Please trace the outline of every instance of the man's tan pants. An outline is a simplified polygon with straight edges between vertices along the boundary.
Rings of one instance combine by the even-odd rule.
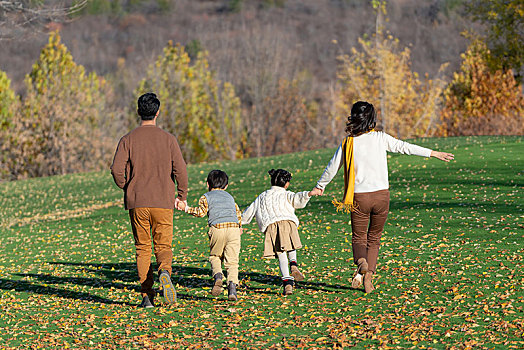
[[[136,259],[139,279],[141,286],[141,293],[151,294],[153,291],[153,270],[151,262],[152,241],[154,248],[154,252],[158,266],[158,271],[165,270],[171,275],[172,271],[172,263],[173,255],[172,251],[173,225],[173,209],[153,208],[135,208],[129,210],[129,214],[136,247]]]
[[[213,277],[217,273],[222,273],[222,261],[227,272],[227,281],[238,284],[239,255],[241,243],[240,234],[240,228],[218,228],[211,226],[208,233],[209,236],[210,252],[209,260],[211,264]]]

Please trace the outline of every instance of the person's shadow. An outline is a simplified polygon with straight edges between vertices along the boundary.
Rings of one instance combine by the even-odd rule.
[[[80,300],[109,304],[136,305],[131,303],[112,300],[106,297],[81,291],[58,287],[55,285],[72,285],[99,288],[105,290],[114,289],[139,291],[137,280],[136,263],[87,263],[65,262],[49,262],[50,264],[68,266],[75,268],[80,272],[91,277],[59,276],[42,273],[18,273],[13,275],[20,277],[15,279],[0,278],[0,290],[14,290],[18,292],[24,292]],[[210,270],[205,268],[177,265],[173,265],[172,280],[174,284],[190,288],[198,289],[211,286]],[[239,277],[241,284],[240,288],[248,292],[253,292],[265,294],[277,294],[281,291],[274,286],[280,287],[282,283],[281,277],[255,272],[240,272]],[[303,281],[297,283],[298,289],[308,289],[341,293],[354,288],[342,285]],[[204,300],[210,298],[176,291],[178,298],[192,300]],[[196,263],[206,262],[208,260],[200,260]]]

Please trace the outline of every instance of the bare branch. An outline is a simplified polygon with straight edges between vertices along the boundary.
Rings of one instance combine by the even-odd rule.
[[[58,4],[51,5],[44,2],[39,5],[31,4],[31,1],[25,0],[0,0],[0,40],[12,39],[25,34],[29,29],[33,32],[39,29],[48,22],[63,22],[70,19],[72,15],[76,14],[86,6],[89,0],[83,0],[75,2],[71,4],[71,1],[62,2]]]

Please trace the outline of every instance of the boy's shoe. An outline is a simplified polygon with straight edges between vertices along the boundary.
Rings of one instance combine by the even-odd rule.
[[[374,272],[369,271],[368,270],[364,276],[364,288],[366,293],[371,293],[375,288],[372,282]]]
[[[144,296],[140,305],[141,308],[153,308],[154,306],[154,305],[152,301],[147,295],[145,296]]]
[[[296,281],[302,281],[304,280],[304,276],[298,268],[298,266],[296,265],[291,265],[291,275],[295,280]]]
[[[176,302],[176,292],[171,280],[170,277],[169,273],[165,270],[161,270],[161,272],[159,278],[162,287],[164,299],[169,303],[171,304]]]
[[[283,295],[289,295],[293,294],[293,285],[294,281],[291,279],[286,279],[288,280],[283,280]]]
[[[217,296],[221,294],[222,290],[222,286],[223,274],[221,273],[216,273],[214,276],[214,283],[212,288],[211,293],[213,296]]]
[[[228,284],[228,300],[231,301],[237,301],[237,297],[236,284],[231,281]]]
[[[359,258],[357,262],[357,273],[362,274],[360,275],[365,275],[368,270],[368,264],[366,259],[364,258]]]
[[[357,272],[359,271],[357,270],[354,275],[352,281],[351,287],[354,288],[359,288],[362,286],[363,280],[363,275]]]

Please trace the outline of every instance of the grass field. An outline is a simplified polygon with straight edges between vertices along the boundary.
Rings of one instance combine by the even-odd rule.
[[[348,214],[336,213],[331,203],[332,196],[341,197],[343,186],[342,173],[329,185],[325,196],[313,198],[305,209],[297,210],[301,225],[299,229],[304,247],[297,255],[307,280],[298,284],[295,294],[283,298],[277,261],[261,259],[263,238],[255,223],[246,226],[242,240],[239,301],[231,304],[224,295],[214,299],[210,294],[210,270],[207,258],[206,221],[176,211],[173,266],[179,299],[177,303],[146,310],[137,307],[139,302],[133,240],[127,214],[122,205],[122,194],[114,184],[108,171],[28,180],[0,184],[0,348],[97,348],[110,349],[215,348],[426,348],[445,349],[492,348],[499,349],[524,348],[523,284],[524,280],[523,137],[469,137],[461,138],[415,140],[417,144],[455,153],[456,161],[449,163],[413,156],[391,155],[389,160],[391,200],[391,210],[383,237],[376,279],[376,291],[369,294],[349,287],[353,271]],[[290,191],[311,190],[334,151],[329,149],[273,157],[207,164],[191,165],[189,203],[193,205],[205,190],[205,178],[209,170],[220,167],[230,175],[229,191],[243,210],[257,195],[269,186],[267,170],[282,167],[294,173]]]

